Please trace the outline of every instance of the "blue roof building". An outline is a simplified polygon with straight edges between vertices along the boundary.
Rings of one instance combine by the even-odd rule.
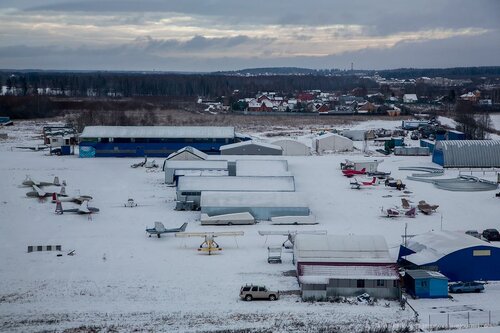
[[[408,240],[406,245],[400,245],[399,262],[408,267],[438,271],[444,275],[451,281],[500,280],[500,247],[464,233],[453,231],[434,231],[418,235]]]

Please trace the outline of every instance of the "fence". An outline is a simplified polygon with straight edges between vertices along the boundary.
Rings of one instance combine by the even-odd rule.
[[[430,330],[440,328],[465,328],[485,326],[500,326],[500,310],[491,311],[487,311],[479,309],[472,309],[469,311],[463,311],[439,313],[430,314],[422,316],[420,319],[421,326],[426,327]]]

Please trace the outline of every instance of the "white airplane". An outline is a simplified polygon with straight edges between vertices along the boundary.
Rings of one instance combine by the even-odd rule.
[[[145,232],[149,233],[149,238],[150,236],[155,234],[159,239],[161,236],[161,234],[168,233],[176,233],[183,232],[185,231],[188,224],[187,222],[178,228],[166,229],[163,223],[157,221],[156,223],[155,221],[155,226],[152,228],[147,228]]]
[[[86,214],[90,214],[94,213],[99,212],[99,209],[94,207],[90,207],[88,206],[88,202],[87,200],[83,201],[79,207],[77,208],[67,209],[63,209],[61,201],[57,200],[56,205],[55,213],[61,215],[64,213],[69,213]]]
[[[259,235],[263,236],[276,235],[280,235],[285,236],[288,238],[283,242],[282,246],[286,248],[292,248],[297,234],[307,234],[322,235],[326,235],[328,231],[324,230],[312,230],[308,231],[306,230],[302,231],[294,230],[289,230],[287,231],[258,231]],[[286,243],[289,242],[289,244]]]
[[[48,192],[44,191],[39,187],[36,185],[32,185],[33,191],[28,192],[25,194],[29,197],[34,197],[43,198],[53,196],[51,197],[57,196],[67,197],[66,193],[65,188],[63,185],[59,193],[53,192]]]
[[[245,232],[241,231],[235,231],[231,232],[200,232],[180,233],[176,233],[174,237],[200,237],[204,238],[203,243],[199,246],[198,251],[208,253],[210,256],[212,252],[217,251],[221,251],[222,249],[215,240],[216,237],[225,236],[243,236]]]
[[[52,201],[53,203],[57,203],[57,201],[64,202],[73,202],[81,205],[84,201],[90,201],[94,198],[91,196],[85,195],[81,195],[69,197],[66,194],[64,190],[64,197],[60,197],[61,195],[62,194],[53,193],[52,196]],[[61,192],[62,193],[64,188],[65,187],[62,187]]]
[[[37,145],[35,146],[17,146],[14,148],[21,149],[35,151],[41,151],[49,148],[49,146],[45,145]]]
[[[61,186],[61,183],[59,182],[59,178],[56,176],[52,182],[43,181],[39,181],[35,179],[34,179],[28,175],[26,175],[26,177],[24,181],[22,183],[23,186],[31,186],[35,185],[40,187],[45,186]],[[64,180],[62,185],[66,185]]]

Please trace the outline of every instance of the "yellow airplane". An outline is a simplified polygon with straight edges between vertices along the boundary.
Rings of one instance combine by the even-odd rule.
[[[207,253],[211,256],[212,252],[220,251],[223,249],[219,245],[215,240],[216,237],[223,236],[243,236],[245,232],[241,231],[235,231],[233,232],[193,232],[185,233],[187,232],[180,233],[176,233],[174,237],[203,237],[204,239],[203,243],[199,246],[198,251]]]

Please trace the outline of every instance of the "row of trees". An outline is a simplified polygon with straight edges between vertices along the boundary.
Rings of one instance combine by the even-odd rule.
[[[238,90],[245,95],[250,95],[262,91],[271,91],[288,92],[318,89],[325,91],[342,90],[349,91],[356,87],[363,86],[375,88],[377,84],[372,80],[351,76],[340,76],[334,77],[326,76],[304,75],[298,76],[294,75],[260,76],[251,77],[224,75],[199,75],[136,73],[94,72],[90,73],[52,72],[22,72],[16,73],[0,72],[0,83],[7,87],[8,91],[13,92],[17,95],[34,95],[38,93],[39,88],[45,89],[50,87],[52,94],[60,94],[69,96],[82,97],[94,96],[98,97],[117,96],[129,97],[136,96],[226,96]]]

